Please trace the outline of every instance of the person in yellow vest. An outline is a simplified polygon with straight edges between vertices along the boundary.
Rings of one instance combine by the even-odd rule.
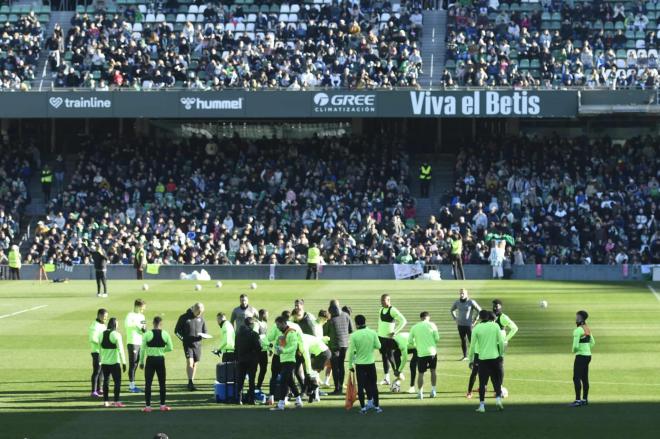
[[[463,248],[462,237],[458,231],[450,232],[451,258],[451,262],[454,274],[455,280],[465,280],[465,276],[464,271],[462,260],[462,252]]]
[[[53,180],[53,173],[48,164],[46,164],[42,170],[41,175],[41,179],[42,189],[44,196],[46,202],[50,202],[51,188]]]
[[[146,254],[144,249],[143,244],[139,244],[134,258],[134,267],[136,270],[136,274],[137,280],[142,280],[144,275],[144,271],[147,265],[147,261]]]
[[[320,260],[320,250],[316,243],[312,243],[308,250],[307,263],[307,268],[306,279],[309,280],[313,274],[315,280],[318,280],[318,267]]]
[[[12,245],[8,255],[8,264],[10,271],[10,275],[9,280],[20,280],[21,256],[19,251],[19,247],[16,245]]]
[[[432,169],[430,165],[425,161],[420,167],[420,176],[419,174],[421,198],[428,198],[429,194],[431,178],[431,173]]]

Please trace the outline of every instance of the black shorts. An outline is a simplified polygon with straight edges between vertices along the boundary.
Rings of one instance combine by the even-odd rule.
[[[380,352],[381,354],[394,351],[396,349],[398,349],[398,347],[395,340],[392,338],[380,337],[379,335],[379,340],[381,344]]]
[[[325,366],[326,362],[331,359],[331,354],[330,350],[327,350],[315,356],[311,356],[311,365],[313,370],[318,371],[322,371]]]
[[[437,363],[437,354],[432,356],[418,357],[418,369],[419,373],[424,373],[426,370],[431,369],[436,369]]]
[[[191,359],[191,358],[195,361],[193,362],[198,362],[201,360],[202,352],[201,346],[189,345],[184,345],[183,349],[186,359]]]

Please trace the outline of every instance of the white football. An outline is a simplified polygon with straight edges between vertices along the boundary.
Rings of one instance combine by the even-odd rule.
[[[548,307],[548,302],[546,300],[542,300],[541,302],[540,300],[540,307],[544,309]]]
[[[147,291],[149,290],[149,285],[145,283],[144,285],[143,283],[142,290]]]
[[[391,392],[394,393],[400,393],[401,389],[400,385],[400,381],[396,380],[391,386]]]
[[[251,283],[250,288],[253,289],[257,289],[257,284],[255,283]]]
[[[202,290],[202,286],[200,284],[196,284],[194,288],[196,292],[197,291],[201,291]]]
[[[219,281],[216,283],[216,288],[221,288],[223,284],[221,283],[223,282]]]

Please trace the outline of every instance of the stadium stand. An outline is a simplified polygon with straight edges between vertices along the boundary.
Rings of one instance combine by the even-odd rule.
[[[7,254],[10,246],[16,243],[19,236],[20,222],[25,206],[29,199],[28,184],[34,166],[30,163],[30,159],[25,153],[25,149],[7,144],[0,140],[0,177],[0,260]]]
[[[128,141],[95,142],[86,149],[97,151],[83,153],[69,186],[52,204],[48,220],[37,228],[32,247],[26,254],[26,262],[44,259],[67,263],[80,263],[89,261],[88,243],[97,241],[105,247],[113,263],[130,263],[137,242],[145,242],[150,262],[167,263],[303,263],[309,239],[320,240],[327,263],[374,263],[390,261],[395,257],[393,248],[404,241],[403,231],[413,226],[415,213],[406,183],[408,160],[400,141],[384,137],[365,139],[360,137],[275,141],[269,139],[253,142],[236,138],[221,144],[216,155],[205,152],[206,141],[195,139],[178,145],[160,146],[158,161],[143,152],[143,148]]]
[[[408,189],[408,180],[417,170],[410,168],[405,146],[397,139],[352,137],[303,140],[245,140],[237,137],[214,144],[196,137],[176,145],[161,147],[157,161],[146,152],[154,146],[134,144],[129,141],[89,141],[69,186],[52,202],[47,222],[38,227],[26,261],[45,259],[60,263],[76,264],[88,262],[88,243],[97,242],[104,246],[113,263],[129,264],[137,242],[146,244],[148,260],[154,263],[217,264],[304,263],[309,241],[319,242],[326,264],[420,262],[431,266],[449,262],[448,231],[457,229],[464,238],[464,263],[488,264],[489,233],[512,235],[516,245],[507,247],[507,255],[514,263],[585,264],[660,263],[660,234],[655,223],[660,186],[657,179],[659,138],[631,138],[621,145],[607,138],[516,137],[469,143],[462,147],[456,161],[456,186],[427,224],[415,224],[415,202]]]
[[[462,0],[451,5],[448,12],[447,47],[447,59],[441,82],[446,86],[500,86],[553,88],[575,86],[619,88],[657,88],[660,83],[658,72],[658,35],[657,16],[660,12],[660,3],[654,1],[566,1],[482,0],[476,1]]]
[[[42,17],[28,6],[14,6],[2,5],[0,9],[0,91],[15,90],[29,90],[31,80],[35,79],[35,68],[39,59],[43,43],[43,31],[40,20],[47,22],[48,13]]]
[[[520,136],[499,142],[489,141],[471,144],[460,152],[456,165],[457,182],[448,207],[440,213],[439,222],[445,229],[456,223],[465,240],[465,263],[485,263],[488,250],[484,237],[489,232],[505,233],[515,236],[517,247],[506,250],[517,252],[516,263],[585,264],[660,263],[660,236],[656,223],[658,197],[660,193],[657,173],[658,167],[659,139],[650,137],[629,138],[624,144],[614,143],[609,139],[567,138],[556,136],[544,138],[531,138]]]
[[[46,42],[56,87],[84,87],[100,89],[127,88],[146,90],[176,87],[219,90],[226,88],[260,89],[281,88],[295,90],[313,87],[370,88],[416,87],[422,64],[418,41],[422,26],[418,2],[393,3],[364,0],[360,2],[317,0],[310,2],[256,2],[252,0],[237,0],[230,2],[211,2],[201,5],[180,1],[145,3],[122,0],[99,11],[95,6],[80,7],[71,21],[71,29],[64,35],[61,27],[56,27]]]

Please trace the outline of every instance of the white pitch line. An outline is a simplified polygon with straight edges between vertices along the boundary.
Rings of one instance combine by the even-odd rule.
[[[517,381],[534,382],[547,383],[568,384],[572,384],[574,381],[557,380],[537,379],[515,378],[510,378],[507,376],[507,381]],[[632,383],[610,382],[590,381],[590,384],[610,385],[633,386],[645,386],[660,387],[660,384],[652,383]],[[443,373],[438,373],[438,375],[441,375],[453,377],[465,377],[466,375],[451,374]]]
[[[648,289],[652,292],[658,301],[660,301],[660,294],[649,284],[647,284]]]
[[[47,307],[49,305],[42,305],[19,311],[10,314],[2,315],[1,314],[0,319],[4,319],[5,318],[14,316],[31,311]]]

